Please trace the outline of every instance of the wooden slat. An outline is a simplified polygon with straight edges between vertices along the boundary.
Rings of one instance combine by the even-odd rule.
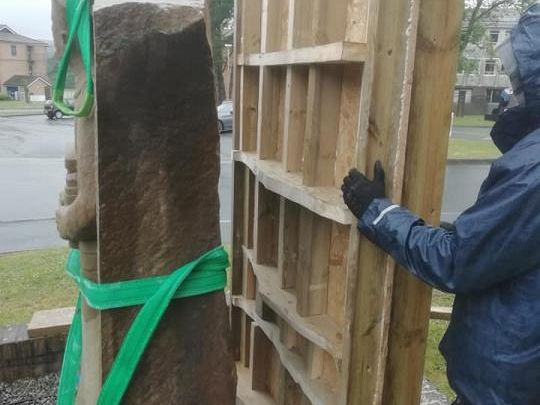
[[[304,67],[288,67],[286,75],[285,104],[283,155],[283,163],[285,171],[296,172],[301,171],[302,167],[302,157],[305,132],[307,103],[308,81],[308,69]]]
[[[258,68],[244,67],[239,69],[240,75],[240,86],[241,96],[237,113],[239,121],[240,129],[239,149],[245,151],[255,151],[257,147],[257,128],[259,101],[259,72]]]
[[[452,312],[453,311],[452,307],[446,307],[432,306],[431,308],[430,315],[430,319],[437,320],[442,320],[449,321],[451,320]]]
[[[291,352],[284,347],[280,341],[280,332],[278,326],[260,319],[255,312],[255,306],[254,302],[245,301],[240,298],[235,298],[234,303],[245,311],[256,323],[268,338],[278,353],[282,364],[289,373],[295,382],[299,385],[306,396],[311,402],[312,405],[326,405],[335,403],[335,394],[325,386],[311,379],[306,371],[303,359],[295,353]]]
[[[417,49],[415,59],[414,83],[408,129],[407,160],[404,171],[406,187],[403,194],[403,203],[429,222],[435,224],[439,221],[443,189],[453,92],[457,61],[457,55],[463,8],[463,2],[423,1],[420,5]],[[395,275],[391,324],[390,325],[388,363],[384,400],[387,404],[402,400],[406,403],[418,403],[420,396],[431,295],[430,288],[405,272],[398,270]],[[416,340],[408,337],[416,335]]]
[[[240,66],[276,66],[297,65],[320,64],[338,64],[361,63],[366,60],[366,44],[347,42],[337,42],[329,44],[274,52],[247,54],[242,54],[238,55],[237,64]]]
[[[256,264],[264,264],[277,266],[278,254],[279,224],[279,211],[280,203],[279,196],[269,191],[262,185],[256,181],[255,199],[254,250],[254,256]]]
[[[244,180],[243,187],[244,185],[243,218],[243,245],[249,248],[253,248],[254,238],[253,234],[254,228],[254,220],[255,190],[255,177],[249,168],[250,167],[244,166]]]
[[[232,249],[232,273],[231,288],[233,294],[242,294],[243,256],[242,247],[244,240],[244,218],[245,220],[244,204],[245,180],[246,166],[239,162],[233,162],[233,170],[234,188],[237,192],[233,194],[233,215],[232,238],[233,242]]]
[[[303,180],[306,186],[333,186],[335,182],[335,172],[337,137],[339,129],[339,124],[341,101],[341,85],[343,73],[343,67],[332,65],[334,66],[311,66],[309,73],[306,122],[304,145]]]
[[[67,308],[60,308],[49,310],[38,311],[33,314],[27,329],[29,338],[40,338],[66,335],[69,329],[75,310],[72,306]]]
[[[251,262],[247,257],[244,257],[243,264],[243,296],[247,299],[254,300],[256,296],[256,279]]]
[[[265,188],[286,198],[314,212],[320,216],[345,225],[356,224],[357,220],[348,209],[343,201],[340,190],[334,187],[311,187],[303,185],[302,176],[296,173],[286,173],[280,163],[271,161],[264,161],[258,160],[255,154],[245,153],[238,151],[233,153],[233,160],[246,164],[256,176],[258,182],[262,183]]]
[[[305,317],[301,317],[296,311],[296,296],[290,292],[279,288],[279,282],[277,269],[272,267],[254,264],[253,267],[257,279],[258,291],[263,297],[268,305],[282,318],[300,334],[310,341],[327,351],[336,359],[342,359],[342,342],[343,336],[338,325],[331,317],[324,315]],[[245,249],[246,256],[252,258],[252,252]]]
[[[407,133],[407,123],[411,90],[411,79],[413,66],[418,16],[417,2],[405,2],[401,0],[380,0],[369,3],[368,48],[371,52],[365,65],[361,92],[357,162],[359,168],[371,177],[373,165],[377,159],[382,160],[387,174],[387,194],[394,202],[399,203],[403,184],[403,171]],[[388,255],[364,238],[360,240],[355,312],[349,382],[349,403],[383,403],[384,376],[386,367],[387,341],[392,301],[393,272],[394,264]]]
[[[294,288],[296,283],[296,277],[298,262],[299,230],[299,225],[300,207],[296,204],[287,200],[281,196],[280,205],[279,240],[278,265],[279,278],[281,281],[280,287],[284,289]]]
[[[280,161],[282,156],[282,144],[284,123],[285,83],[285,70],[278,68],[260,67],[259,86],[258,122],[257,127],[257,151],[260,159],[270,159]]]
[[[296,287],[297,301],[297,312],[302,316],[309,316],[325,314],[327,306],[329,258],[331,233],[332,226],[330,222],[322,218],[317,216],[311,212],[303,209],[300,213],[299,238],[298,263]]]
[[[261,49],[261,7],[262,5],[261,0],[242,0],[241,8],[242,12],[241,26],[236,28],[236,32],[241,31],[241,41],[240,48],[242,53],[258,53]]]

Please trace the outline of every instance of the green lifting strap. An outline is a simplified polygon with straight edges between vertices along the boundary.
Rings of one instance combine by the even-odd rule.
[[[92,33],[91,10],[89,0],[66,0],[66,20],[68,28],[68,37],[63,54],[59,63],[53,91],[53,101],[56,106],[63,114],[78,117],[84,117],[88,116],[92,108],[94,101],[94,87],[92,75]],[[86,84],[85,95],[83,103],[79,110],[74,110],[67,106],[64,101],[64,94],[67,72],[75,40],[77,40],[86,77]]]
[[[82,351],[82,336],[81,303],[83,298],[91,308],[102,310],[139,305],[143,305],[129,329],[103,385],[97,404],[102,405],[118,405],[126,391],[139,362],[153,334],[172,299],[189,297],[206,294],[224,289],[226,285],[226,270],[229,266],[228,255],[222,246],[210,251],[194,261],[183,266],[167,276],[159,276],[106,284],[97,284],[87,279],[81,274],[80,263],[80,254],[78,250],[72,250],[67,258],[66,271],[76,282],[80,290],[74,317],[67,339],[58,392],[57,405],[72,405],[75,401],[79,377]]]

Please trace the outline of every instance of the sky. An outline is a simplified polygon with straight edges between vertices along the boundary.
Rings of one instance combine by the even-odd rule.
[[[36,39],[47,40],[52,40],[51,23],[51,0],[0,0],[0,24],[5,24],[9,26],[19,34]]]

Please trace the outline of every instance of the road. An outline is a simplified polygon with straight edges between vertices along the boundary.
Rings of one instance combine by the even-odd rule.
[[[63,246],[67,243],[57,237],[54,215],[58,202],[58,194],[63,189],[65,182],[64,155],[67,144],[73,142],[73,120],[69,119],[50,121],[42,116],[27,116],[23,117],[0,118],[0,253],[23,250]],[[232,164],[230,153],[232,141],[230,132],[221,136],[221,175],[219,188],[221,199],[222,232],[224,243],[229,243],[231,231],[230,223],[231,213]]]
[[[454,126],[452,129],[452,136],[456,138],[470,140],[491,140],[490,134],[491,128],[471,127],[458,127]]]
[[[54,216],[59,193],[64,187],[65,171],[63,164],[65,147],[73,138],[73,120],[48,121],[42,116],[24,117],[0,118],[0,253],[4,252],[60,246],[66,246],[65,242],[57,237]],[[447,168],[443,210],[443,220],[453,221],[460,213],[474,202],[482,180],[487,176],[488,165],[469,165],[457,164]],[[221,220],[223,243],[230,243],[231,228],[232,168],[231,156],[232,138],[230,132],[221,135],[221,175],[219,189],[221,204]],[[454,136],[471,136],[477,139],[489,134],[489,129],[467,128]]]

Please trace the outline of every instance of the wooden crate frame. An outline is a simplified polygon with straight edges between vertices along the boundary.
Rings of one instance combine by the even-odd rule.
[[[233,253],[231,316],[239,373],[239,397],[247,404],[413,404],[419,402],[431,290],[402,271],[394,272],[394,262],[357,233],[356,220],[343,203],[339,187],[348,170],[354,166],[369,172],[376,160],[383,160],[387,173],[387,193],[395,202],[404,204],[431,222],[439,221],[455,66],[462,5],[461,1],[435,0],[235,0],[235,74]]]

